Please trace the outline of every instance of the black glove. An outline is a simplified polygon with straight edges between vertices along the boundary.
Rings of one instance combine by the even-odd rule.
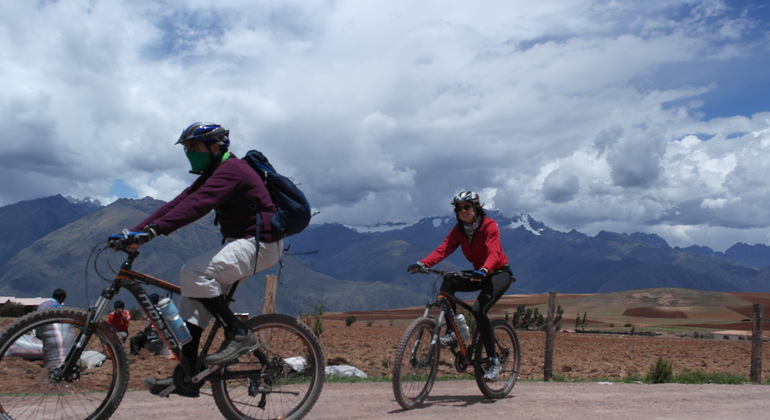
[[[108,236],[108,247],[116,249],[125,249],[131,245],[142,245],[148,242],[156,236],[159,232],[156,224],[150,224],[140,232],[130,232],[126,229],[120,234]]]
[[[149,235],[149,239],[152,239],[160,234],[159,228],[156,223],[152,223],[143,228],[143,232],[148,234]]]
[[[160,234],[158,226],[154,223],[152,223],[143,228],[142,232],[131,232],[127,234],[127,241],[131,244],[143,245],[151,240]]]
[[[412,264],[407,267],[407,271],[411,273],[415,273],[426,272],[427,268],[422,262],[418,261],[416,264]]]
[[[126,242],[129,244],[133,244],[142,245],[150,241],[154,237],[151,233],[145,232],[130,232],[126,237]]]
[[[482,268],[478,270],[474,270],[471,274],[471,277],[472,281],[481,281],[485,279],[488,274],[488,270],[486,268]]]

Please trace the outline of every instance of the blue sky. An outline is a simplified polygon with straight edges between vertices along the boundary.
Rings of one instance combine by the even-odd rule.
[[[0,176],[9,181],[0,186],[0,205],[56,194],[100,199],[105,204],[121,197],[152,197],[168,200],[193,180],[181,150],[173,145],[184,126],[205,119],[229,127],[235,154],[257,147],[280,169],[299,181],[319,214],[314,221],[364,225],[388,221],[411,222],[423,217],[449,214],[449,199],[460,189],[479,191],[486,206],[510,215],[525,213],[555,229],[595,234],[600,231],[656,233],[675,246],[705,245],[721,251],[737,242],[770,243],[770,183],[765,175],[770,168],[769,7],[762,1],[675,0],[644,2],[630,0],[466,1],[170,1],[70,0],[37,2],[4,2],[0,6],[0,121],[3,125]]]

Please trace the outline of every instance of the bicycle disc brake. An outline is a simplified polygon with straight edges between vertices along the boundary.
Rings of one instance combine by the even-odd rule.
[[[67,377],[63,375],[63,366],[59,366],[59,367],[51,369],[48,376],[51,383],[58,383],[63,381],[68,382],[76,382],[80,380],[80,367],[75,366]]]

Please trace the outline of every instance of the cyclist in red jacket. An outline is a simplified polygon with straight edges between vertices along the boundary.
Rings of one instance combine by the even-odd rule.
[[[499,374],[500,364],[495,350],[490,321],[486,314],[506,291],[514,279],[505,254],[500,243],[500,234],[496,221],[486,216],[477,194],[471,191],[462,191],[453,198],[452,202],[458,223],[448,234],[441,245],[423,259],[408,267],[409,272],[418,272],[424,268],[433,266],[452,254],[459,246],[462,250],[463,254],[472,264],[474,269],[472,279],[442,284],[441,291],[452,294],[459,291],[466,292],[481,290],[473,307],[473,314],[490,362],[490,367],[484,377],[486,381],[496,381]],[[452,348],[457,343],[453,333],[441,337],[441,344]],[[455,312],[457,307],[452,303]]]

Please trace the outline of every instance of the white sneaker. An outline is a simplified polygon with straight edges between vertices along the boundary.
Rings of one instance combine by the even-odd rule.
[[[483,379],[487,382],[493,382],[497,380],[500,372],[501,367],[499,359],[500,358],[494,357],[489,358],[488,369]]]
[[[451,332],[441,337],[440,338],[439,340],[442,345],[446,347],[454,347],[457,345],[457,341],[455,336],[453,332]]]

